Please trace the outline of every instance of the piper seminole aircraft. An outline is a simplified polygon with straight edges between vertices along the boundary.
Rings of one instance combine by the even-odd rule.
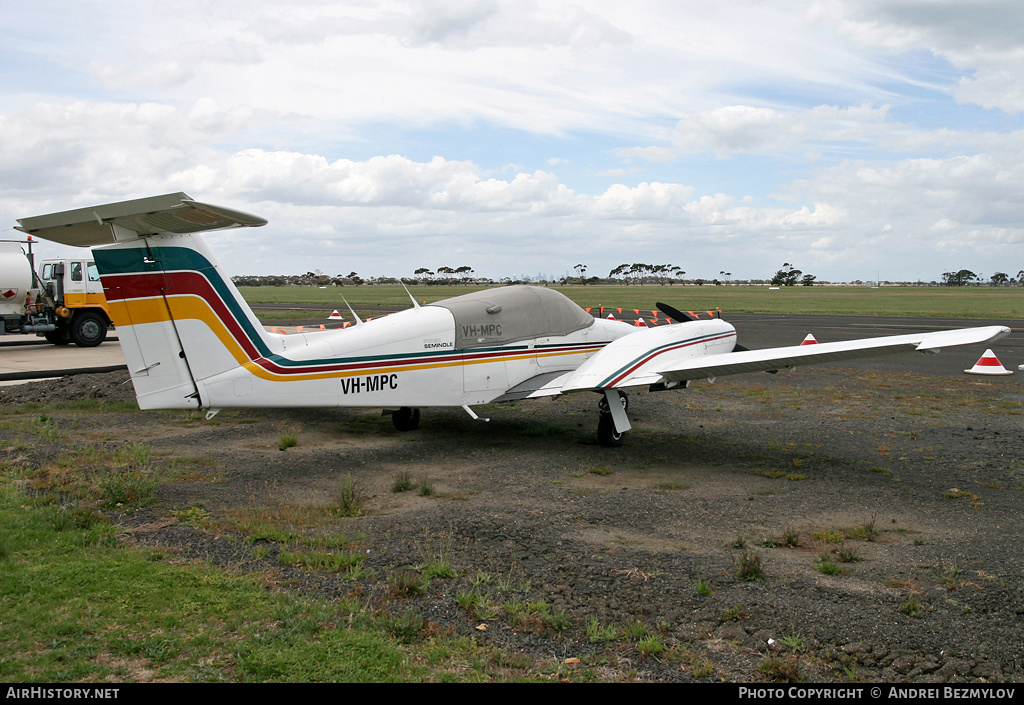
[[[511,286],[484,290],[424,305],[340,330],[285,335],[266,332],[219,266],[200,233],[219,229],[264,226],[266,219],[194,200],[182,192],[19,219],[19,231],[67,245],[97,247],[93,253],[141,409],[207,409],[208,417],[225,407],[377,407],[391,412],[395,428],[408,431],[417,427],[421,407],[461,407],[474,418],[473,405],[582,392],[598,395],[598,439],[603,446],[618,446],[630,427],[625,389],[645,387],[655,391],[687,387],[691,380],[914,351],[934,353],[945,347],[985,343],[1007,336],[1010,328],[993,326],[750,351],[738,345],[735,327],[719,318],[699,319],[663,304],[657,305],[677,323],[648,329],[592,316],[555,290],[531,286]]]

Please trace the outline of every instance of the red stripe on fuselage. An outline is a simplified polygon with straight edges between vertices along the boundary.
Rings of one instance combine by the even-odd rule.
[[[472,353],[458,353],[446,355],[402,358],[391,360],[380,359],[346,363],[342,362],[316,365],[284,366],[262,355],[248,334],[204,275],[194,271],[109,275],[103,278],[109,282],[108,300],[115,301],[166,296],[195,296],[204,300],[251,361],[269,372],[284,375],[357,371],[367,369],[389,368],[426,363],[431,364],[449,362],[494,360],[533,354],[549,354],[570,351],[582,354],[601,348],[605,343],[591,345],[579,350],[570,346],[546,348],[540,351],[521,348]]]
[[[610,382],[604,386],[609,388],[613,387],[648,362],[665,353],[681,349],[695,345],[724,339],[736,336],[735,332],[734,332],[710,338],[687,341],[683,343],[671,346],[645,356],[639,361]]]

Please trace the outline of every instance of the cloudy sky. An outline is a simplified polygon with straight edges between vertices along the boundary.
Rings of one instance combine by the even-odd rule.
[[[419,267],[464,266],[488,277],[566,273],[580,263],[599,276],[626,261],[678,265],[692,277],[767,278],[786,261],[824,280],[937,280],[948,270],[967,268],[985,276],[1024,269],[1024,13],[1019,0],[655,0],[627,3],[609,0],[173,0],[0,0],[0,227],[10,228],[18,217],[174,191],[267,217],[267,227],[212,234],[208,239],[229,274],[325,272],[407,276]]]

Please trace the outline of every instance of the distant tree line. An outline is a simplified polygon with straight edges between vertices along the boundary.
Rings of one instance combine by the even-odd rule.
[[[775,273],[770,282],[772,286],[785,286],[789,287],[798,285],[805,286],[813,286],[818,278],[814,275],[806,274],[789,263],[784,263],[783,267]]]
[[[945,286],[964,286],[979,285],[983,283],[983,279],[981,275],[967,269],[962,269],[955,272],[946,272],[942,274],[942,284]],[[1016,279],[1004,272],[996,272],[989,278],[989,286],[1005,286],[1020,285],[1024,284],[1024,268],[1017,273]]]
[[[347,274],[327,275],[318,269],[299,275],[242,275],[231,277],[237,286],[356,286],[366,284],[414,284],[434,286],[466,285],[522,284],[523,280],[504,277],[497,281],[476,275],[472,267],[466,265],[455,268],[446,266],[438,267],[436,272],[424,267],[416,269],[413,277],[363,277],[354,271]],[[607,277],[587,276],[588,265],[580,263],[573,267],[576,276],[568,275],[550,283],[569,285],[622,284],[640,286],[650,284],[662,285],[687,284],[702,286],[706,283],[716,285],[732,283],[730,272],[719,272],[723,279],[685,279],[686,272],[680,267],[669,264],[623,263],[611,270]],[[746,285],[769,283],[773,286],[813,286],[819,283],[815,275],[806,274],[790,263],[785,263],[770,280],[741,280]],[[941,286],[979,286],[986,283],[982,276],[968,269],[942,273]],[[1003,272],[995,272],[988,280],[988,286],[1024,286],[1024,268],[1013,277]],[[862,280],[854,280],[852,284],[863,284]]]
[[[411,283],[415,283],[427,285],[439,285],[470,284],[479,282],[472,267],[464,265],[457,268],[453,268],[446,266],[439,267],[436,272],[424,267],[416,269],[414,273],[415,276]]]
[[[643,285],[647,283],[655,283],[661,285],[669,284],[673,281],[681,281],[686,272],[677,266],[669,264],[655,264],[639,263],[627,264],[623,263],[611,270],[609,274],[609,278],[617,280],[629,285]]]
[[[313,286],[356,286],[366,284],[398,284],[400,280],[394,277],[362,277],[356,272],[331,276],[318,270],[299,275],[243,275],[233,276],[232,280],[236,286],[283,286],[290,285]],[[443,285],[485,283],[494,283],[489,279],[476,277],[472,268],[468,266],[453,268],[445,266],[438,268],[437,273],[425,268],[416,269],[414,277],[403,277],[401,281],[408,284]]]

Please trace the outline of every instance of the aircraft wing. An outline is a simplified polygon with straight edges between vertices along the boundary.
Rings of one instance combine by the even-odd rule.
[[[975,328],[863,339],[848,341],[703,355],[683,347],[681,342],[672,347],[659,340],[650,339],[651,346],[643,346],[643,337],[649,331],[641,331],[619,340],[630,343],[620,347],[617,341],[598,352],[574,373],[564,380],[557,392],[549,386],[541,388],[536,395],[573,391],[618,389],[655,384],[675,385],[691,380],[809,365],[912,352],[938,353],[941,348],[983,343],[1001,339],[1010,333],[1010,329],[1002,325]],[[688,324],[678,324],[666,328],[678,328],[681,340],[687,335],[683,329]]]
[[[659,371],[660,375],[669,382],[680,382],[704,378],[809,365],[912,352],[938,353],[942,348],[988,342],[1004,337],[1010,333],[1010,328],[999,326],[973,328],[932,333],[904,335],[809,345],[801,345],[763,350],[737,352],[691,360],[686,364]]]

